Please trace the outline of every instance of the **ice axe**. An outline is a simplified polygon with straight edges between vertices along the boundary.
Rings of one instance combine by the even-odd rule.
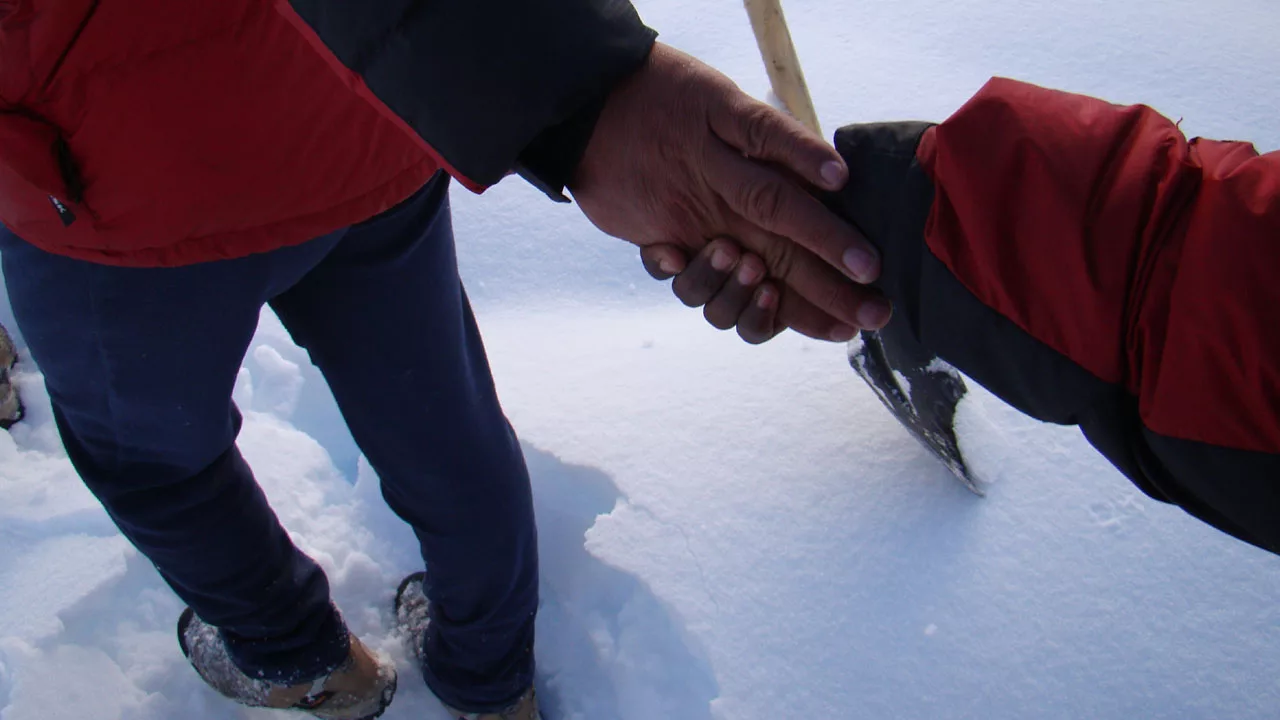
[[[919,344],[901,321],[895,320],[879,332],[864,331],[849,344],[850,363],[904,427],[939,459],[969,489],[979,495],[985,494],[960,451],[954,425],[957,405],[967,391],[963,376]],[[818,135],[822,135],[817,116],[779,0],[744,0],[761,55],[766,67],[774,95],[781,100],[790,114]]]

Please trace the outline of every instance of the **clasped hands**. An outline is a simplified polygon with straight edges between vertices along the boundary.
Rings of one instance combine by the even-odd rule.
[[[848,179],[848,168],[835,150],[790,117],[744,94],[726,77],[697,60],[658,43],[643,67],[612,90],[569,188],[582,211],[600,230],[639,246],[646,269],[659,280],[674,277],[673,290],[687,305],[703,307],[708,322],[721,329],[735,327],[746,342],[763,343],[788,327],[813,338],[847,341],[860,329],[877,329],[889,321],[890,303],[868,284],[878,277],[881,265],[875,248],[853,228],[825,208],[810,190],[838,191]]]

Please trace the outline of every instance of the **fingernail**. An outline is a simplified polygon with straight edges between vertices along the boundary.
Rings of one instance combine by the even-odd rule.
[[[713,251],[711,258],[711,264],[714,269],[721,272],[726,272],[733,266],[733,259],[728,252],[723,249],[718,248]]]
[[[743,263],[738,272],[738,282],[743,285],[753,285],[760,281],[764,273],[753,263]]]
[[[858,282],[869,283],[875,279],[877,262],[875,256],[864,250],[857,248],[850,248],[843,253],[842,261]]]
[[[892,311],[891,305],[885,300],[877,298],[866,302],[858,309],[857,316],[860,325],[866,329],[878,329],[884,326],[889,321]]]
[[[820,173],[826,188],[830,190],[838,190],[843,187],[847,179],[846,168],[841,163],[834,161],[828,161],[821,166]]]
[[[675,275],[679,273],[679,271],[673,263],[668,259],[664,258],[659,261],[659,268],[666,274],[671,275]]]
[[[845,326],[838,326],[830,332],[829,339],[834,342],[848,342],[853,338],[857,331],[853,328]]]
[[[776,304],[776,293],[772,288],[764,287],[758,294],[756,303],[759,308],[765,310],[771,309]]]

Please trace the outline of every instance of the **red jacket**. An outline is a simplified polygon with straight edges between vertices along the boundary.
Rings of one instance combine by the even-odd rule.
[[[102,263],[137,266],[177,265],[240,256],[298,243],[371,217],[410,195],[440,168],[449,169],[471,189],[480,190],[517,166],[521,149],[580,110],[644,58],[653,38],[628,5],[602,0],[507,0],[405,9],[405,3],[389,0],[0,0],[0,220],[20,237],[49,251]]]
[[[1145,106],[1118,107],[1098,100],[996,79],[951,119],[926,135],[918,153],[939,192],[926,237],[929,248],[977,297],[1049,347],[1069,357],[1093,375],[1137,398],[1143,422],[1153,432],[1245,450],[1280,453],[1280,153],[1259,155],[1250,143],[1185,138],[1174,122]]]

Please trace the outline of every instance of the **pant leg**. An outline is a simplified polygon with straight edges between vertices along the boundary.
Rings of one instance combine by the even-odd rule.
[[[206,621],[221,628],[241,669],[273,681],[293,682],[321,676],[346,656],[348,638],[330,601],[326,579],[319,567],[291,544],[234,444],[241,420],[231,400],[235,378],[266,298],[301,277],[337,243],[337,236],[275,253],[180,268],[136,269],[103,266],[45,253],[0,228],[0,257],[14,314],[48,388],[56,423],[73,465],[124,534],[152,562],[176,593]]]
[[[426,681],[445,703],[468,712],[501,709],[519,697],[532,681],[534,620],[537,606],[536,537],[529,480],[519,445],[498,403],[481,339],[458,276],[447,195],[447,181],[442,175],[396,210],[350,229],[338,248],[299,284],[271,302],[281,319],[326,377],[356,441],[379,475],[386,500],[415,529],[428,570],[432,620],[426,642]]]

